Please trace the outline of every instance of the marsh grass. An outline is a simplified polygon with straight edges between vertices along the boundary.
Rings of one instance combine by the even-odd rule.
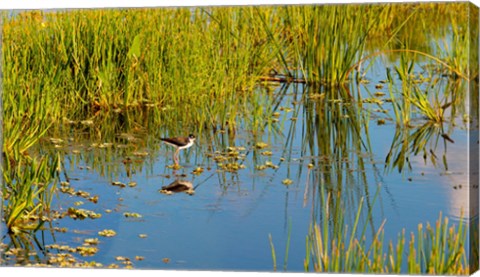
[[[247,7],[240,12],[229,7],[210,11],[181,9],[121,10],[74,11],[66,13],[32,13],[13,18],[4,28],[4,40],[13,42],[3,52],[4,60],[8,61],[5,72],[9,72],[4,85],[7,91],[14,89],[28,90],[33,85],[29,82],[32,72],[41,74],[42,78],[34,95],[46,90],[57,96],[56,102],[62,107],[49,112],[51,117],[88,118],[100,111],[123,110],[148,104],[167,110],[183,106],[191,111],[187,117],[185,113],[165,113],[166,121],[176,121],[185,126],[225,126],[227,120],[233,124],[238,111],[232,109],[239,105],[218,105],[224,101],[245,101],[246,97],[251,96],[256,80],[252,77],[265,75],[271,55],[264,41],[265,36],[255,24],[250,24],[252,9]],[[17,99],[16,103],[29,104],[27,100]],[[202,112],[208,108],[212,114],[206,115]]]
[[[310,235],[307,239],[307,244],[312,252],[311,257],[307,255],[306,266],[307,270],[310,269],[309,257],[312,261],[312,270],[319,272],[344,272],[394,274],[406,273],[411,274],[466,274],[470,271],[465,265],[467,261],[465,249],[461,242],[466,238],[462,223],[458,226],[448,224],[448,219],[440,216],[433,227],[429,223],[425,229],[420,223],[417,232],[410,235],[410,240],[406,244],[405,232],[399,233],[397,243],[389,242],[387,251],[383,252],[386,244],[383,238],[384,231],[382,225],[370,244],[366,244],[364,240],[356,240],[345,231],[330,241],[325,234],[329,230],[324,230],[318,225],[314,225]]]
[[[22,234],[27,235],[29,231],[34,231],[40,229],[45,222],[52,220],[49,214],[50,208],[50,204],[55,194],[55,183],[51,184],[52,180],[57,176],[58,157],[51,159],[48,157],[34,158],[29,160],[23,159],[16,161],[14,165],[7,161],[4,164],[4,170],[8,172],[4,176],[4,185],[2,188],[3,201],[8,200],[8,205],[4,205],[3,214],[9,232],[18,235]]]
[[[291,50],[295,66],[307,81],[311,83],[339,86],[345,82],[346,74],[350,66],[362,56],[368,34],[375,22],[374,18],[366,14],[368,6],[360,6],[350,5],[346,6],[328,5],[321,6],[291,7],[285,9],[286,27],[292,37]],[[362,24],[355,24],[361,20]]]
[[[464,244],[467,232],[462,219],[457,226],[449,224],[448,219],[440,214],[434,226],[419,224],[416,233],[412,232],[407,242],[404,229],[398,236],[396,242],[384,242],[384,222],[376,229],[371,238],[367,241],[360,229],[365,223],[361,222],[361,214],[363,207],[363,199],[360,202],[352,225],[347,225],[343,206],[338,212],[329,205],[331,199],[338,196],[326,192],[321,185],[320,194],[326,200],[322,206],[323,220],[319,223],[313,223],[306,241],[307,245],[307,254],[305,260],[305,270],[319,272],[338,272],[396,274],[406,273],[411,274],[468,274],[469,270],[466,249]]]
[[[347,5],[312,6],[173,9],[100,10],[92,11],[46,12],[36,11],[4,16],[3,39],[6,43],[2,51],[5,75],[4,86],[6,92],[19,91],[23,93],[6,93],[4,100],[5,106],[13,109],[3,111],[8,118],[17,119],[34,113],[44,119],[32,124],[39,127],[45,122],[58,122],[66,117],[78,120],[93,120],[102,112],[123,114],[128,110],[150,107],[158,114],[158,124],[173,132],[182,129],[193,129],[200,135],[205,128],[235,128],[239,119],[250,111],[244,103],[252,103],[249,99],[258,95],[256,87],[260,78],[275,72],[298,78],[304,78],[310,83],[339,86],[348,80],[349,71],[363,57],[371,38],[380,36],[382,30],[386,30],[387,44],[405,39],[405,34],[420,21],[418,14],[426,15],[429,9],[441,9],[437,12],[448,13],[454,26],[453,39],[456,50],[447,52],[453,57],[465,57],[464,51],[458,54],[464,33],[463,22],[437,5],[426,5],[410,9],[408,5]],[[407,11],[407,17],[401,17],[398,29],[388,31],[390,26],[381,20]],[[448,63],[463,70],[464,58],[452,59]],[[409,98],[402,109],[407,121],[410,108]],[[342,98],[347,99],[352,96],[348,90],[343,90]],[[401,47],[416,47],[415,41],[409,41]],[[263,125],[257,120],[251,120],[255,126]],[[453,10],[461,9],[463,5],[456,5]],[[333,99],[336,95],[328,95],[327,99]],[[397,72],[406,73],[405,67]],[[261,121],[263,115],[255,113]],[[189,110],[185,114],[179,110]]]
[[[49,107],[48,117],[55,121],[63,117],[88,119],[100,111],[119,111],[149,105],[167,111],[183,106],[191,111],[188,118],[181,113],[164,113],[167,123],[175,119],[187,128],[194,126],[226,126],[228,122],[233,125],[240,112],[236,103],[242,103],[255,93],[253,89],[260,77],[269,75],[272,71],[294,77],[306,78],[309,83],[332,85],[340,85],[347,81],[349,70],[361,60],[372,38],[380,36],[383,30],[387,39],[384,45],[391,46],[394,42],[403,41],[401,47],[406,51],[421,51],[415,41],[407,40],[406,35],[423,20],[421,16],[429,16],[431,10],[446,14],[452,27],[452,50],[447,50],[446,63],[462,72],[466,71],[466,47],[462,47],[468,31],[460,17],[439,5],[421,5],[413,8],[407,5],[326,5],[318,6],[314,6],[171,9],[100,10],[92,11],[46,12],[36,11],[4,16],[3,40],[9,43],[2,49],[5,75],[4,87],[6,91],[29,91],[29,99],[19,99],[24,93],[5,99],[6,106],[14,102],[28,105],[44,91],[49,91],[50,99],[43,107]],[[406,16],[399,16],[399,27],[393,30],[382,18],[388,18],[406,12]],[[463,10],[464,4],[450,6],[453,11]],[[18,113],[25,113],[25,107],[19,106]],[[228,101],[234,105],[218,105]],[[445,42],[437,49],[444,49]],[[346,92],[344,98],[352,97]],[[207,105],[210,113],[204,112]]]

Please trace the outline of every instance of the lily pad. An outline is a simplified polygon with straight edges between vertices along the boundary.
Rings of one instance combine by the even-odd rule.
[[[116,232],[113,230],[109,229],[105,229],[103,230],[98,232],[98,235],[108,237],[112,237],[116,235]]]
[[[255,146],[257,149],[263,149],[267,147],[268,145],[267,143],[261,142],[257,142]]]
[[[137,213],[130,212],[126,212],[122,214],[126,217],[139,218],[140,218],[143,216]]]

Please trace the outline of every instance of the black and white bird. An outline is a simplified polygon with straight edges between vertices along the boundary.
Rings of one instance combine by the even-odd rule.
[[[165,138],[161,138],[160,140],[167,144],[172,146],[176,148],[176,150],[174,153],[173,158],[175,162],[176,165],[178,165],[178,155],[180,150],[185,149],[190,147],[194,144],[195,140],[196,139],[194,135],[191,134],[187,137],[183,137]]]

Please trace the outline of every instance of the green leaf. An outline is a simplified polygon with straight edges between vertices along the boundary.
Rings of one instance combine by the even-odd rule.
[[[129,58],[133,58],[133,57],[137,58],[140,57],[141,51],[141,39],[140,35],[136,35],[133,41],[129,51],[127,55]]]

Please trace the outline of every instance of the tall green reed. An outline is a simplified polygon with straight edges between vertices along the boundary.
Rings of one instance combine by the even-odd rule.
[[[284,11],[285,16],[285,28],[288,32],[291,43],[288,51],[292,53],[293,65],[307,82],[338,86],[345,82],[348,69],[362,56],[369,31],[373,28],[376,17],[370,16],[369,6],[347,5],[349,6],[330,5],[314,6],[298,6],[286,7]]]
[[[384,240],[384,223],[377,228],[368,242],[360,231],[362,224],[360,215],[363,208],[363,200],[359,203],[353,223],[349,226],[345,217],[345,207],[341,206],[339,210],[329,208],[329,201],[337,196],[332,193],[328,193],[321,185],[319,189],[322,199],[326,200],[322,205],[322,213],[324,217],[320,222],[313,222],[306,240],[307,251],[305,266],[305,271],[328,272],[340,272],[398,274],[402,273],[417,274],[467,274],[470,270],[466,254],[465,241],[467,232],[461,219],[458,226],[448,224],[448,219],[440,214],[434,227],[427,223],[426,229],[419,223],[417,232],[410,235],[410,239],[406,246],[405,229],[400,233],[396,243],[391,241],[387,244]],[[335,217],[331,224],[330,217]]]
[[[345,272],[395,274],[405,273],[412,274],[467,274],[469,269],[464,246],[459,242],[466,237],[464,227],[461,222],[458,227],[448,224],[448,219],[440,216],[434,227],[427,224],[426,233],[421,223],[416,234],[412,232],[408,244],[406,245],[405,232],[399,233],[397,243],[389,242],[386,253],[382,251],[386,243],[383,238],[384,231],[381,225],[371,244],[366,244],[364,240],[359,240],[350,235],[345,231],[333,239],[325,237],[325,232],[329,232],[318,225],[313,225],[311,233],[307,239],[307,245],[312,253],[307,258],[313,261],[306,261],[306,270],[312,269],[318,272]],[[356,231],[355,226],[352,231]]]
[[[51,184],[52,179],[56,177],[58,173],[58,158],[41,157],[29,160],[25,159],[14,161],[4,160],[4,168],[2,192],[3,197],[2,201],[3,211],[3,215],[9,232],[17,235],[22,234],[26,236],[28,231],[35,231],[42,227],[44,223],[51,220],[50,210],[50,204],[55,193],[55,184]]]

